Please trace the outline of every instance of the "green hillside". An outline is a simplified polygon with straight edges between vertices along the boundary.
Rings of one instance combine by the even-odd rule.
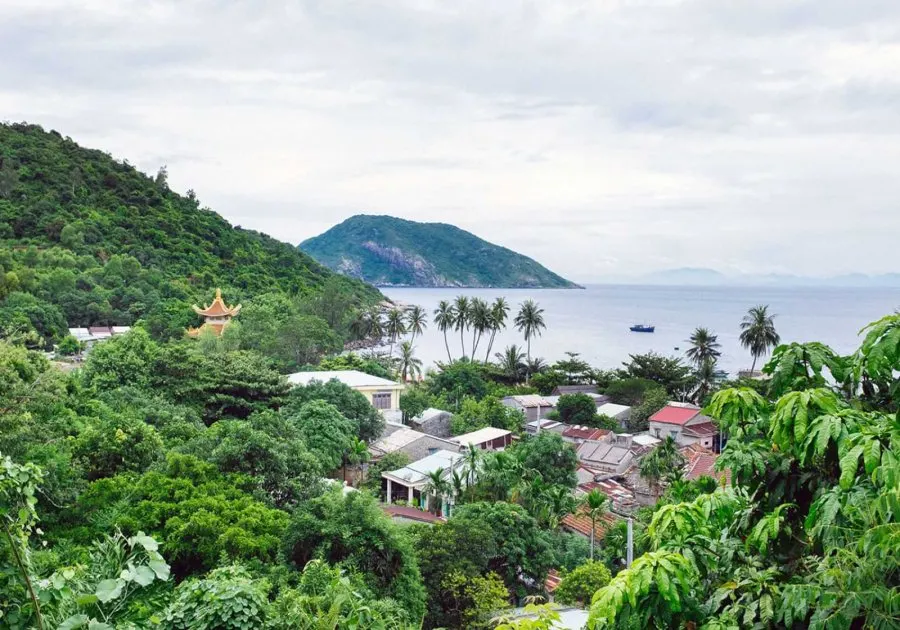
[[[332,228],[323,234],[301,243],[300,248],[331,269],[379,286],[467,287],[556,288],[578,288],[575,284],[548,270],[532,259],[481,239],[455,226],[439,223],[421,223],[385,216],[357,215]]]
[[[1,124],[0,129],[0,324],[4,307],[21,319],[25,307],[43,311],[44,327],[58,327],[60,314],[71,327],[99,324],[126,325],[145,317],[163,318],[180,312],[186,303],[211,299],[212,289],[220,285],[230,301],[238,302],[269,291],[303,296],[317,292],[334,274],[292,246],[257,232],[234,227],[216,213],[201,206],[193,193],[181,196],[169,190],[164,172],[151,177],[101,151],[82,148],[71,139],[31,124]],[[376,289],[343,277],[336,281],[360,303],[381,299]]]

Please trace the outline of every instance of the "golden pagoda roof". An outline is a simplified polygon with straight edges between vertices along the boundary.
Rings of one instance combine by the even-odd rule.
[[[202,316],[209,317],[234,316],[240,311],[242,305],[232,306],[226,306],[222,298],[221,290],[217,287],[215,298],[212,303],[206,306],[202,309],[196,305],[192,306],[193,310],[198,314]]]

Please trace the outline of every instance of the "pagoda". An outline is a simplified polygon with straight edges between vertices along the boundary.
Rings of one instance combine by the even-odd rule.
[[[193,310],[205,320],[203,324],[197,328],[189,328],[186,333],[191,337],[197,337],[205,330],[210,329],[218,336],[231,321],[232,317],[238,314],[241,308],[240,304],[236,306],[227,306],[222,299],[221,290],[217,288],[214,300],[202,309],[196,305],[192,306]]]

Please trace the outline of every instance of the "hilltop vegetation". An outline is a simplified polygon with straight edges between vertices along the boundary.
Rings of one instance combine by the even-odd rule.
[[[548,270],[532,259],[481,239],[457,227],[441,223],[420,223],[387,216],[356,215],[323,233],[300,244],[301,249],[332,269],[379,286],[557,288],[577,288],[575,284]]]
[[[0,328],[35,333],[45,342],[58,341],[64,326],[129,325],[142,318],[158,323],[172,321],[174,331],[196,321],[188,305],[210,300],[213,287],[221,287],[231,301],[240,302],[269,291],[302,298],[316,295],[330,279],[336,292],[348,295],[356,305],[380,300],[379,292],[357,281],[334,274],[295,248],[259,233],[234,227],[214,212],[201,206],[192,190],[185,197],[169,190],[164,168],[153,178],[100,151],[87,149],[53,131],[27,124],[4,124],[0,126],[0,301]]]

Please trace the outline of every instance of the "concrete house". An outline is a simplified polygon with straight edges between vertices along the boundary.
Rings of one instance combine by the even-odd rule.
[[[334,379],[363,394],[376,409],[385,410],[399,410],[400,395],[404,388],[403,384],[354,370],[343,370],[339,371],[319,371],[299,372],[288,375],[289,382],[294,385],[306,385],[315,380],[324,383]]]
[[[706,448],[712,449],[716,445],[718,430],[707,416],[702,415],[700,407],[688,403],[670,402],[649,418],[649,433],[660,440],[671,436],[679,446],[685,446],[696,443]]]
[[[451,438],[451,441],[458,444],[461,450],[465,450],[470,445],[482,450],[503,450],[512,444],[512,433],[507,430],[491,427],[487,427],[472,432]]]
[[[545,418],[553,409],[553,404],[540,395],[519,395],[504,397],[500,402],[506,406],[521,411],[525,416],[526,422],[530,422]]]
[[[621,426],[625,426],[626,422],[630,416],[631,412],[631,407],[629,406],[606,402],[598,406],[597,413],[611,418],[617,421]]]
[[[426,509],[428,504],[427,488],[429,484],[429,474],[442,470],[444,479],[450,479],[453,470],[460,471],[465,463],[460,453],[446,450],[440,450],[428,456],[397,470],[383,472],[382,477],[385,481],[384,489],[387,503],[403,502]],[[452,504],[449,497],[441,497],[441,514],[447,518],[450,514]]]

